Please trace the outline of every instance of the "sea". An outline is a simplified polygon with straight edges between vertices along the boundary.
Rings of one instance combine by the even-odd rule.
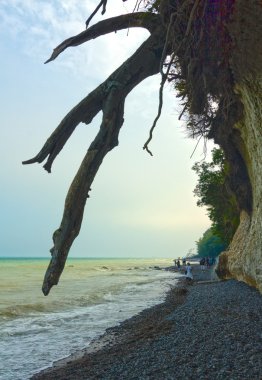
[[[81,259],[74,258],[68,260],[58,285],[53,287],[47,297],[43,295],[41,290],[42,282],[49,260],[37,258],[0,258],[0,380],[25,380],[41,370],[51,366],[53,362],[66,357],[75,352],[88,347],[91,341],[103,334],[107,328],[115,326],[145,309],[162,302],[168,290],[177,283],[179,275],[163,269],[174,264],[171,259],[143,259],[95,258]]]

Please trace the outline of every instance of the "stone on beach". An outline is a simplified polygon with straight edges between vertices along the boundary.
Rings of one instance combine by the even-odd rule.
[[[96,379],[112,380],[121,379],[154,379],[158,380],[177,379],[186,379],[199,380],[203,379],[258,380],[262,378],[262,295],[256,290],[243,283],[232,280],[226,281],[211,281],[211,270],[206,271],[204,276],[196,264],[193,271],[195,281],[192,286],[186,284],[182,275],[177,287],[170,290],[164,303],[158,305],[146,310],[115,327],[108,330],[103,337],[106,344],[94,352],[86,353],[81,357],[56,368],[52,368],[33,376],[33,380]]]

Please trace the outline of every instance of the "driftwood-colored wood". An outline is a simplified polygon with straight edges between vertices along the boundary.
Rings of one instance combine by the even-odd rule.
[[[101,21],[94,25],[90,27],[86,30],[77,35],[65,40],[59,45],[55,48],[51,56],[45,63],[47,63],[57,58],[63,51],[69,47],[74,47],[106,34],[129,28],[137,27],[141,27],[149,30],[149,32],[153,32],[156,26],[159,21],[159,15],[142,12],[138,12],[136,13],[128,14],[115,17]]]
[[[44,294],[48,294],[53,285],[57,284],[64,267],[71,246],[80,231],[85,206],[92,183],[99,168],[106,154],[118,144],[118,137],[120,129],[124,121],[124,106],[125,98],[131,90],[146,78],[159,72],[166,32],[158,17],[152,16],[151,23],[154,22],[154,31],[151,35],[138,49],[132,56],[128,59],[99,86],[70,111],[47,141],[39,153],[33,158],[22,163],[29,164],[37,162],[42,162],[47,158],[44,168],[50,173],[53,162],[76,127],[81,122],[89,124],[99,111],[104,112],[99,132],[91,144],[69,189],[65,202],[63,217],[60,226],[53,234],[53,241],[54,245],[50,250],[52,257],[45,276],[42,289]],[[102,22],[105,28],[104,32],[112,31],[106,23],[101,21],[99,28],[92,27],[83,33],[81,38],[76,37],[77,44],[85,42],[91,38],[86,38],[91,28],[97,32],[92,35],[98,36],[98,31]],[[120,26],[130,26],[131,19],[137,27],[141,22],[141,14],[133,14],[129,17],[123,17],[122,25],[117,17]],[[52,59],[65,49],[75,43],[72,38],[61,44]],[[142,18],[144,25],[153,25],[146,21]],[[100,29],[100,35],[104,34]]]

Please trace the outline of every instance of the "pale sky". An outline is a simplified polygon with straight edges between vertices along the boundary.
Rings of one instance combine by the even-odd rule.
[[[60,225],[66,193],[87,149],[98,130],[101,114],[89,125],[79,125],[54,163],[52,173],[48,174],[39,164],[23,166],[21,162],[34,156],[42,147],[46,140],[69,110],[98,85],[133,52],[148,35],[146,31],[139,29],[110,34],[78,47],[69,49],[54,61],[46,65],[42,64],[50,56],[52,49],[65,39],[84,30],[86,20],[98,2],[86,0],[0,0],[1,111],[0,148],[1,166],[1,245],[0,256],[50,256],[49,250],[52,246],[52,234]],[[187,138],[184,123],[177,120],[181,109],[171,87],[167,85],[164,94],[164,108],[150,147],[154,156],[149,156],[142,148],[157,111],[160,76],[155,76],[146,80],[131,93],[126,100],[125,121],[120,133],[119,146],[107,155],[92,186],[91,198],[87,201],[81,232],[71,248],[70,257],[176,257],[185,255],[210,225],[205,209],[197,207],[193,191],[196,184],[196,176],[191,169],[194,163],[203,158],[203,144],[199,144],[194,157],[190,158],[197,142]],[[123,3],[119,0],[108,0],[108,11],[103,18],[133,10],[133,1]],[[97,15],[93,23],[102,17]]]

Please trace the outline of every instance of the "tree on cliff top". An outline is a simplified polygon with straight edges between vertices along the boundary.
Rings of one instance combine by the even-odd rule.
[[[221,238],[214,234],[211,228],[207,230],[206,230],[203,235],[204,236],[200,237],[198,241],[196,241],[197,248],[197,252],[200,257],[217,257],[221,252],[225,250],[226,246],[226,245],[221,239]]]
[[[232,0],[150,0],[146,2],[138,1],[133,13],[122,15],[101,21],[89,27],[98,10],[102,9],[102,15],[106,12],[107,0],[101,0],[86,22],[86,30],[75,36],[67,39],[55,48],[48,62],[52,61],[67,48],[79,45],[102,35],[124,29],[139,27],[146,28],[151,34],[132,56],[128,59],[100,85],[89,94],[67,114],[36,156],[23,164],[46,162],[43,167],[50,173],[53,162],[79,123],[89,124],[98,112],[102,111],[103,116],[99,132],[91,144],[73,181],[66,197],[64,212],[60,227],[53,233],[52,257],[44,279],[43,291],[46,296],[53,285],[57,284],[64,267],[69,250],[80,230],[85,204],[90,192],[91,185],[106,154],[118,144],[118,135],[124,120],[124,108],[125,98],[131,90],[147,77],[160,72],[162,77],[159,94],[159,108],[144,148],[150,154],[149,144],[152,138],[153,131],[160,116],[163,101],[162,94],[164,84],[168,81],[173,84],[181,100],[182,111],[179,117],[186,117],[189,135],[194,138],[212,138],[221,146],[230,165],[231,187],[235,194],[240,210],[244,210],[248,215],[252,215],[252,189],[246,163],[245,142],[238,130],[233,127],[244,118],[245,106],[239,93],[235,92],[236,85],[246,80],[250,83],[262,66],[259,59],[254,59],[254,48],[258,52],[256,45],[260,37],[249,31],[250,20],[256,20],[261,25],[261,4],[260,0]],[[241,35],[241,29],[245,31],[245,35]]]
[[[193,166],[193,170],[198,174],[198,181],[193,194],[198,197],[197,206],[207,206],[207,213],[212,223],[211,228],[211,232],[218,237],[219,237],[224,246],[224,249],[229,245],[239,224],[239,211],[235,195],[230,189],[228,173],[229,169],[221,149],[214,148],[212,151],[212,161],[197,163]]]

